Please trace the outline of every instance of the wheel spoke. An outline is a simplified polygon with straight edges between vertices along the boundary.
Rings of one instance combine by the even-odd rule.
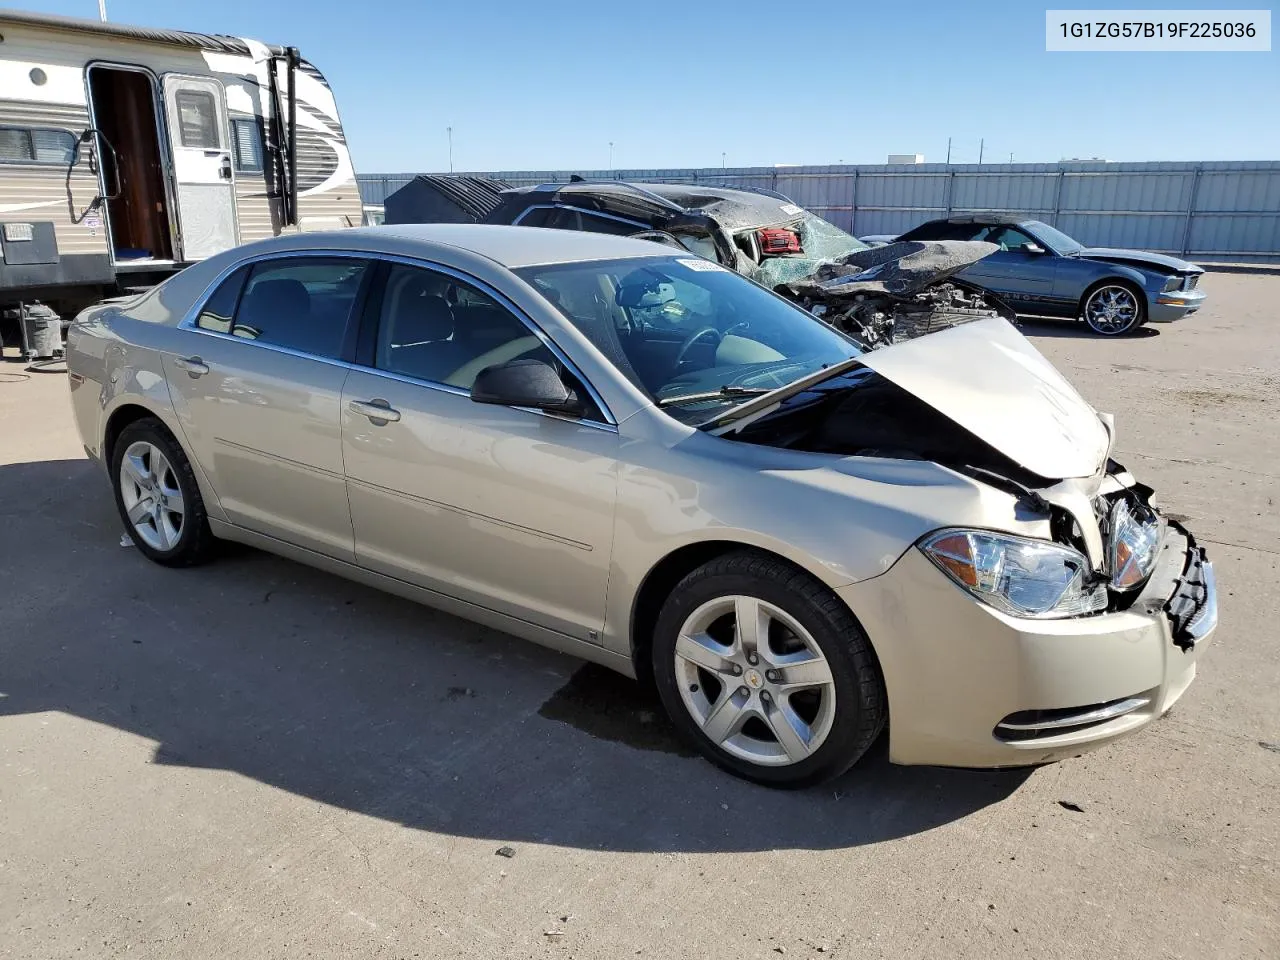
[[[810,731],[808,726],[786,702],[776,702],[765,707],[764,718],[777,739],[779,744],[790,759],[794,761],[802,759],[810,753],[809,739]]]
[[[718,675],[724,675],[732,672],[731,664],[728,658],[732,651],[703,633],[693,635],[683,634],[678,637],[675,649],[676,654],[683,659]]]
[[[156,509],[154,516],[154,527],[158,542],[157,549],[162,550],[168,550],[172,544],[168,526],[163,515],[162,509]]]
[[[788,688],[801,688],[827,685],[833,682],[831,671],[825,659],[807,650],[803,652],[775,659],[774,667],[778,675],[778,685]]]
[[[138,500],[133,506],[128,509],[127,514],[129,520],[135,527],[148,519],[151,515],[152,503],[149,499],[144,498]]]
[[[151,470],[151,475],[155,484],[158,489],[172,489],[173,485],[170,481],[172,474],[169,463],[158,448],[152,446],[149,459]]]
[[[703,723],[703,731],[713,742],[719,744],[738,731],[749,715],[745,709],[748,697],[741,694],[738,688],[726,684],[723,691]]]
[[[735,598],[735,639],[740,649],[745,653],[757,653],[767,656],[769,615],[759,601],[752,597],[740,596]]]
[[[126,455],[122,461],[122,468],[129,478],[139,486],[145,488],[150,479],[147,471],[139,455]]]
[[[166,501],[164,509],[180,518],[184,518],[185,512],[184,501],[180,490],[176,490],[171,493],[166,490]]]

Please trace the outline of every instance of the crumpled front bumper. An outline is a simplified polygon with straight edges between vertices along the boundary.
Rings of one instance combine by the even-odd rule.
[[[1206,298],[1206,293],[1200,289],[1186,290],[1179,290],[1149,294],[1148,321],[1155,323],[1173,322],[1193,313],[1202,307]]]
[[[1080,754],[1145,726],[1166,712],[1193,681],[1200,652],[1217,625],[1217,599],[1212,566],[1188,533],[1171,524],[1153,574],[1130,609],[1081,618],[1038,620],[1011,617],[981,603],[951,582],[918,550],[912,547],[886,574],[838,590],[867,632],[880,659],[889,700],[890,757],[896,763],[976,767],[1020,766],[1048,762]]]

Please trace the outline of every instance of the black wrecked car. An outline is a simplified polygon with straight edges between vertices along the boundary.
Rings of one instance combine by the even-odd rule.
[[[813,311],[870,348],[986,316],[1014,317],[1000,299],[953,275],[999,249],[994,244],[962,241],[898,243],[873,248],[780,194],[762,190],[722,188],[703,185],[582,180],[518,187],[490,178],[451,176],[419,176],[385,200],[386,223],[477,222],[587,231],[639,237],[679,247],[742,274]]]

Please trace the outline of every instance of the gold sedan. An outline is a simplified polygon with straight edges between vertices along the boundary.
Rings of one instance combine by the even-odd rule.
[[[147,558],[174,567],[211,559],[219,540],[241,541],[430,604],[654,683],[676,726],[710,759],[743,777],[785,787],[815,783],[850,768],[888,725],[890,758],[902,764],[1028,765],[1077,754],[1155,721],[1186,689],[1217,616],[1213,569],[1189,533],[1159,512],[1149,491],[1110,458],[1114,428],[1005,320],[985,319],[868,353],[813,316],[715,263],[660,245],[619,237],[518,227],[434,225],[285,236],[211,257],[141,296],[88,309],[71,327],[68,348],[74,406],[85,449],[107,469],[124,526]]]

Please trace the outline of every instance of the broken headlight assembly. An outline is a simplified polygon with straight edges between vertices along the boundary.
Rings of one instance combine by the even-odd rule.
[[[920,548],[931,561],[967,592],[1001,612],[1017,617],[1051,619],[1074,617],[1104,610],[1108,602],[1107,590],[1091,576],[1087,559],[1075,549],[1050,542],[981,530],[953,530],[940,531],[921,542]]]
[[[1127,499],[1121,498],[1111,508],[1108,525],[1109,537],[1107,548],[1108,570],[1113,588],[1120,591],[1132,590],[1144,583],[1155,566],[1159,551],[1162,530],[1158,517],[1146,508],[1132,506]]]

